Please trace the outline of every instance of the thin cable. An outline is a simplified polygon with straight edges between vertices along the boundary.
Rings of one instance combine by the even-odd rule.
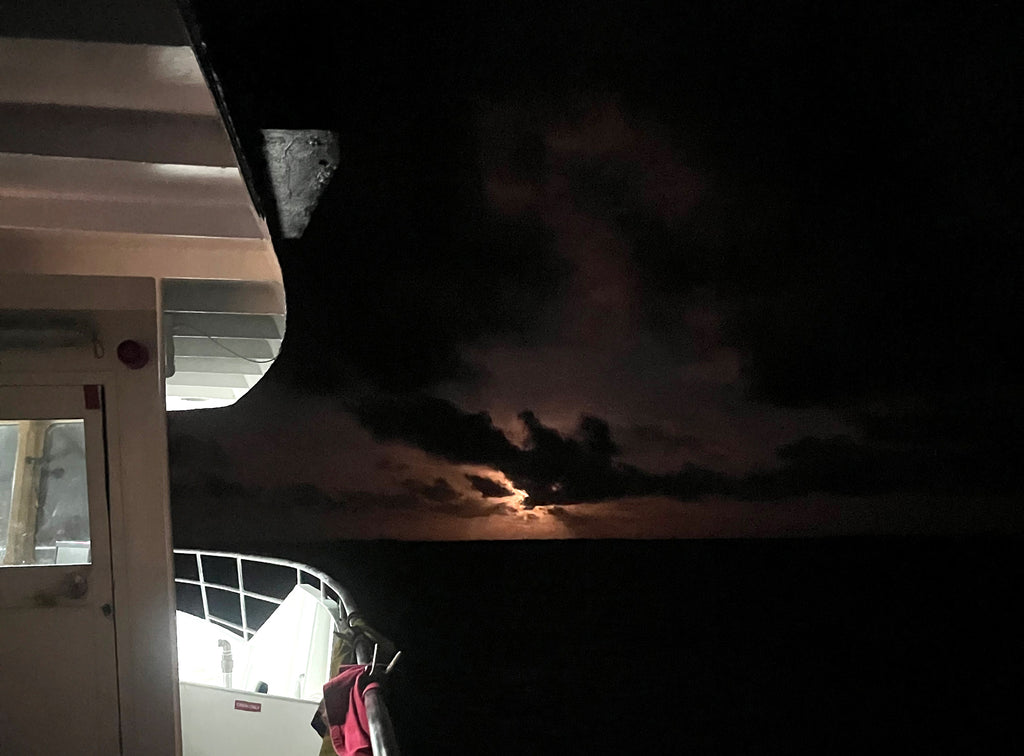
[[[172,331],[176,331],[182,326],[190,328],[202,336],[208,339],[222,349],[236,357],[255,364],[267,364],[275,362],[276,358],[262,359],[249,358],[235,351],[219,341],[218,339],[203,331],[195,325],[188,323],[177,323],[172,327]]]

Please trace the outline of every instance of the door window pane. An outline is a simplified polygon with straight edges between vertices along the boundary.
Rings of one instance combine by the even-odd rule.
[[[0,421],[0,566],[52,564],[90,564],[90,543],[84,424],[82,419],[67,420],[34,420]]]

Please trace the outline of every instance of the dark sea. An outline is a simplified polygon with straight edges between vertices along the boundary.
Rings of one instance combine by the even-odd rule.
[[[843,538],[812,540],[411,542],[365,541],[300,546],[268,543],[240,550],[295,559],[325,570],[353,592],[365,617],[404,651],[385,691],[403,754],[652,754],[869,753],[1024,753],[1024,685],[1023,540],[1006,538]]]

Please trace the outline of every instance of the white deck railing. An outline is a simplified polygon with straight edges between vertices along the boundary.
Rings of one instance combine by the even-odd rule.
[[[341,630],[342,623],[349,624],[356,614],[356,607],[347,592],[325,573],[303,564],[283,559],[228,552],[187,549],[174,549],[174,555],[194,555],[198,579],[175,576],[175,584],[198,586],[201,595],[204,620],[222,625],[240,633],[245,640],[249,640],[256,630],[249,625],[245,599],[252,599],[280,606],[287,594],[275,596],[247,589],[245,585],[243,565],[247,563],[272,565],[295,570],[295,585],[310,584],[303,581],[304,576],[316,582],[311,585],[318,589],[320,601],[330,612],[336,624],[336,630]],[[203,556],[234,560],[238,586],[211,581],[206,578],[203,563]],[[237,596],[241,624],[211,613],[208,588],[232,593]],[[336,602],[337,610],[332,607],[330,602]],[[288,591],[294,586],[288,584]]]

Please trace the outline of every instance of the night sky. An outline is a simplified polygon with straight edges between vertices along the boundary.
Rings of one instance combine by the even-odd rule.
[[[236,3],[196,0],[192,5],[246,156],[260,177],[259,128],[318,128],[338,132],[342,160],[302,239],[275,239],[288,295],[288,332],[281,355],[264,381],[234,407],[170,415],[173,507],[179,540],[218,526],[234,535],[306,541],[378,537],[416,540],[1020,532],[1020,436],[1024,410],[1017,367],[1022,351],[1019,187],[1021,173],[1020,18],[1006,3],[760,3],[447,5],[443,11],[408,11],[387,3]]]

